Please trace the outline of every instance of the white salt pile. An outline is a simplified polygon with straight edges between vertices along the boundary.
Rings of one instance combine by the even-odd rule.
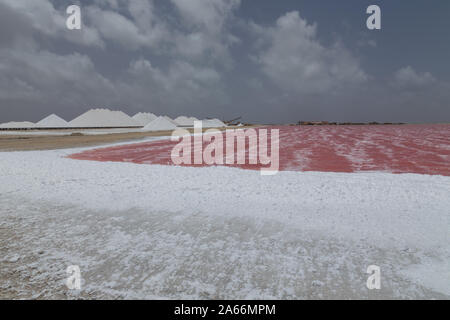
[[[47,117],[36,123],[36,127],[41,128],[64,128],[68,126],[68,122],[58,116],[54,114],[52,114]]]
[[[178,126],[171,121],[167,120],[165,116],[160,116],[145,126],[142,130],[143,131],[164,131],[173,130]]]
[[[146,125],[157,118],[157,117],[155,114],[151,113],[144,113],[140,112],[136,114],[132,117],[132,118],[141,125],[144,126]]]
[[[0,124],[0,128],[16,129],[25,128],[34,128],[35,126],[35,124],[31,122],[25,121],[21,122],[11,122]]]
[[[172,123],[176,126],[178,126],[178,123],[174,121],[174,120],[167,116],[163,116],[166,120]]]
[[[192,117],[189,118],[185,116],[180,116],[173,120],[180,126],[190,127],[194,126],[194,121],[198,121],[196,118]]]
[[[141,126],[138,122],[123,112],[121,111],[112,111],[108,109],[92,109],[69,122],[69,127],[79,128],[96,127],[137,127]]]
[[[207,120],[202,120],[202,126],[205,128],[213,128],[222,127],[226,127],[226,124],[221,121],[222,120],[216,119],[205,119]]]

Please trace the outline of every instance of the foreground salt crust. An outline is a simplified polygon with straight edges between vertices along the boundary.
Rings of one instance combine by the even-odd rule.
[[[0,244],[5,251],[0,266],[15,276],[5,279],[6,292],[22,297],[32,296],[49,297],[64,295],[65,268],[72,263],[80,265],[84,281],[83,297],[116,298],[431,298],[450,298],[450,283],[436,280],[439,275],[421,272],[425,269],[440,270],[450,262],[450,243],[448,239],[450,198],[450,177],[409,174],[395,175],[385,173],[317,173],[281,172],[274,176],[261,176],[258,172],[222,167],[196,168],[69,160],[63,156],[85,149],[51,151],[2,153],[0,172],[1,226],[5,232],[0,238]],[[382,291],[368,291],[365,285],[366,269],[369,264],[378,264],[382,271]],[[25,280],[30,285],[26,288],[19,287]],[[22,241],[12,241],[19,236]]]

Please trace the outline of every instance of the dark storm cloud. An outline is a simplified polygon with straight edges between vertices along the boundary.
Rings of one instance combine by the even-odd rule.
[[[341,5],[334,1],[323,1],[320,6],[312,1],[192,0],[150,1],[100,0],[75,2],[82,7],[83,28],[79,31],[68,31],[65,26],[65,9],[72,1],[0,0],[0,123],[12,120],[38,120],[53,112],[69,120],[92,107],[107,107],[124,110],[130,114],[140,111],[146,111],[173,116],[184,114],[200,117],[213,116],[227,119],[242,115],[247,120],[274,123],[313,119],[344,121],[449,121],[449,72],[446,58],[450,50],[432,35],[449,24],[437,13],[432,17],[421,17],[434,22],[417,31],[418,37],[403,53],[396,43],[411,35],[404,27],[404,19],[423,10],[416,2],[399,1],[383,9],[383,30],[369,32],[365,27],[365,8],[369,3],[349,1]],[[446,2],[436,1],[435,11],[449,7]],[[410,6],[402,12],[401,2]]]
[[[19,13],[5,4],[0,1],[0,47],[8,47],[12,46],[15,40],[22,35],[27,35],[28,39],[30,35],[32,30],[28,20]]]

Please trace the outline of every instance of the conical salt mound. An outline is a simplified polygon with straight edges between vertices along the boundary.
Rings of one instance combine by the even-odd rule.
[[[106,127],[110,127],[114,128],[119,127],[138,127],[141,125],[128,115],[121,111],[112,111],[108,109],[92,109],[69,122],[69,126],[75,128],[85,128]]]
[[[194,120],[185,116],[180,116],[173,120],[179,125],[182,126],[193,126],[194,124]]]
[[[144,126],[146,125],[157,118],[157,116],[152,113],[144,113],[140,112],[136,114],[132,117],[135,121],[137,121],[140,125]]]
[[[176,127],[178,125],[177,122],[174,121],[174,120],[167,116],[163,116],[163,118],[164,118],[175,125]]]
[[[145,131],[167,131],[176,129],[177,126],[172,122],[168,120],[164,117],[160,116],[145,126],[142,130]]]
[[[68,122],[58,116],[54,114],[52,114],[38,122],[35,126],[38,128],[64,128],[68,126]]]

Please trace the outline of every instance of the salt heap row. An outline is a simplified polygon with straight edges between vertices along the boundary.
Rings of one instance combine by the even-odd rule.
[[[68,122],[54,114],[52,114],[38,122],[36,124],[31,122],[26,121],[20,122],[10,122],[2,124],[0,124],[0,128],[18,129],[29,128],[64,128],[68,126]]]
[[[178,127],[193,127],[195,121],[201,121],[194,117],[180,116],[173,120],[166,116],[160,116],[146,125],[141,131],[168,131],[173,130]],[[211,128],[226,127],[226,124],[221,121],[217,119],[208,119],[206,120],[202,120],[202,127],[207,128]]]
[[[43,119],[35,124],[31,122],[12,122],[0,124],[0,128],[9,128],[13,129],[28,128],[114,128],[137,128],[142,127],[142,131],[159,131],[172,130],[178,127],[193,127],[195,121],[201,121],[194,117],[179,116],[174,120],[167,116],[157,116],[152,113],[146,113],[140,112],[131,117],[121,111],[112,111],[108,109],[91,109],[69,122],[66,121],[58,116],[53,114]],[[201,122],[204,128],[220,127],[227,126],[221,121],[217,119],[208,119]]]
[[[34,123],[26,121],[21,122],[17,122],[11,121],[13,122],[9,122],[0,124],[0,128],[15,129],[28,128],[32,128],[36,125]]]

